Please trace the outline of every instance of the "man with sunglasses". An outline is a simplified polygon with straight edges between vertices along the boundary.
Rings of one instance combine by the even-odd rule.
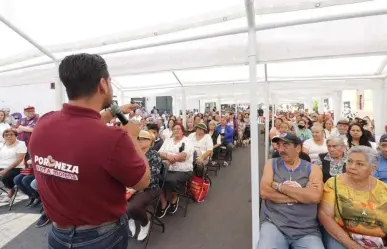
[[[263,219],[258,247],[260,249],[274,248],[281,249],[288,249],[290,246],[296,248],[304,248],[323,249],[323,246],[317,218],[317,205],[320,201],[323,192],[322,173],[319,167],[299,158],[302,141],[293,133],[287,132],[273,138],[272,142],[278,144],[278,150],[280,158],[271,159],[266,163],[260,185],[260,195],[262,199]]]

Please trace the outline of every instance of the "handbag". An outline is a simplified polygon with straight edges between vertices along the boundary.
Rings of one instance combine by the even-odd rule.
[[[203,177],[193,176],[191,181],[190,188],[191,193],[194,200],[199,203],[199,202],[203,202],[208,193],[211,183],[210,179],[207,177]]]

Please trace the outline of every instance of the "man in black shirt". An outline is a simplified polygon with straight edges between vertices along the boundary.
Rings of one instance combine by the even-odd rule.
[[[155,136],[155,142],[152,148],[150,149],[157,151],[160,149],[164,141],[160,138],[159,133],[159,126],[156,124],[148,124],[147,128],[149,129],[147,130]]]

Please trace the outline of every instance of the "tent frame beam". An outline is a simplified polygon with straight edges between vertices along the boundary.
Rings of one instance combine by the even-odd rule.
[[[241,18],[245,18],[246,14],[243,9],[236,11],[234,7],[229,8],[218,11],[207,18],[207,13],[193,18],[191,17],[171,23],[165,23],[156,26],[150,27],[145,31],[142,29],[134,31],[130,30],[110,35],[108,38],[104,37],[94,37],[90,39],[56,45],[47,46],[45,47],[53,53],[60,53],[68,51],[74,51],[88,49],[129,42],[173,33],[195,28],[202,28],[210,25],[214,25]],[[256,15],[283,13],[317,8],[317,5],[312,6],[313,3],[305,3],[307,4],[290,5],[283,8],[279,8],[255,9]],[[0,67],[5,65],[17,63],[38,57],[40,55],[32,51],[28,51],[26,56],[13,56],[7,59],[0,59]],[[331,0],[326,2],[318,8],[323,8],[348,4],[351,4],[368,1],[369,0]],[[180,23],[177,26],[176,23]]]
[[[320,78],[317,77],[313,78],[298,78],[278,80],[278,79],[270,81],[271,84],[288,83],[304,81],[333,81],[356,80],[375,80],[379,79],[382,80],[386,78],[385,76],[381,75],[376,76],[370,75],[372,76],[360,76],[334,77],[328,78],[324,77]],[[189,88],[193,88],[202,86],[206,86],[208,87],[212,86],[233,85],[243,85],[249,83],[245,78],[240,80],[230,81],[225,81],[213,82],[215,81],[207,82],[203,82],[183,85],[179,82],[182,87]],[[152,86],[140,88],[128,88],[122,87],[121,89],[128,92],[133,91],[149,90],[170,89],[177,88],[177,85],[166,85],[162,86]],[[264,83],[264,80],[257,79],[257,83]],[[379,82],[375,82],[375,84],[377,83]]]
[[[326,16],[322,17],[306,18],[302,18],[298,20],[288,21],[274,23],[269,23],[262,25],[255,26],[255,31],[260,31],[288,27],[310,24],[342,20],[353,19],[357,18],[383,15],[387,15],[387,9],[379,9],[377,10],[355,11],[355,12],[343,14],[330,14]],[[143,49],[169,45],[200,40],[239,34],[249,31],[245,28],[237,28],[235,29],[226,31],[216,32],[209,34],[200,35],[188,37],[173,39],[165,41],[157,42],[124,48],[107,50],[98,54],[102,55],[113,54]],[[22,36],[28,41],[48,56],[55,61],[55,57],[52,57],[51,53],[41,46],[32,40],[27,36],[23,36],[23,34],[20,30],[16,29],[15,32]],[[15,68],[7,71],[11,71],[24,68]],[[51,64],[46,62],[47,63],[39,63],[39,65]],[[4,20],[0,20],[8,26],[4,21],[5,19]],[[25,68],[32,67],[30,66],[24,67]],[[0,71],[1,73],[5,71]]]
[[[56,63],[57,59],[52,53],[42,46],[23,31],[20,29],[18,27],[8,20],[1,14],[0,15],[0,22],[2,23],[12,30],[17,34],[27,41],[29,43],[39,50],[44,54],[50,58],[51,58],[54,63],[55,61]]]
[[[174,71],[172,71],[172,73],[175,78],[180,85],[181,87],[185,87],[184,86]]]

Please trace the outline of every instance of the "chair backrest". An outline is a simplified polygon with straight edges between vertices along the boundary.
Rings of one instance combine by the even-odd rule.
[[[162,178],[160,180],[161,184],[160,188],[163,189],[165,181],[166,181],[168,173],[168,163],[165,161],[162,162],[163,165],[160,174],[161,172],[161,176]]]

